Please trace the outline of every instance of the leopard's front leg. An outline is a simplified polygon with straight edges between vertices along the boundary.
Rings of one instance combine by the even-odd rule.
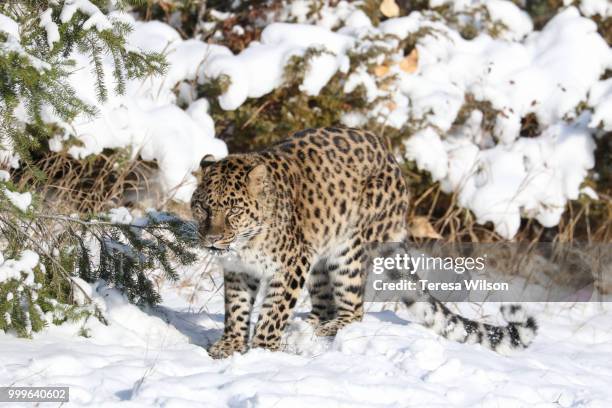
[[[277,271],[271,279],[268,286],[264,301],[262,305],[252,342],[252,347],[262,347],[274,351],[279,349],[282,334],[293,309],[297,302],[300,292],[304,285],[307,271],[309,270],[310,262],[306,256],[288,258],[285,266]]]
[[[224,332],[221,338],[211,346],[208,350],[209,355],[214,358],[224,358],[229,356],[235,352],[243,353],[247,350],[248,342],[250,315],[259,284],[258,279],[246,274],[227,271],[224,274],[225,308],[225,323]]]

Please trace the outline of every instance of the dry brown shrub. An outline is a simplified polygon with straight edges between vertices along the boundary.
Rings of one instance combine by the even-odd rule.
[[[75,159],[65,152],[45,152],[32,163],[44,174],[44,178],[38,177],[36,173],[27,169],[16,171],[15,178],[17,186],[24,189],[37,191],[43,198],[47,207],[52,207],[64,213],[97,213],[118,206],[133,207],[136,203],[144,201],[160,202],[162,198],[159,187],[155,181],[156,167],[154,163],[130,158],[124,150],[108,151],[83,159]]]
[[[604,193],[599,193],[599,201],[587,198],[569,202],[558,226],[550,228],[543,227],[537,221],[529,219],[523,219],[518,233],[513,240],[519,242],[559,242],[612,243],[612,197]],[[438,183],[434,183],[411,197],[409,220],[423,217],[444,240],[450,242],[473,242],[486,243],[506,241],[494,231],[492,224],[478,225],[474,216],[468,209],[460,207],[457,203],[455,194],[449,194],[442,192]]]
[[[447,194],[441,191],[438,183],[432,184],[424,183],[426,188],[412,196],[408,223],[416,219],[432,228],[425,234],[412,234],[411,241],[420,244],[426,244],[439,239],[443,243],[499,243],[495,247],[485,246],[484,248],[489,257],[502,265],[494,269],[500,273],[521,276],[529,281],[551,288],[560,286],[580,288],[592,281],[599,294],[612,293],[612,257],[603,257],[596,251],[607,250],[598,243],[612,243],[612,196],[599,192],[599,200],[582,197],[578,200],[569,202],[558,226],[551,228],[542,227],[537,221],[524,219],[517,235],[509,242],[494,232],[492,224],[477,224],[474,215],[468,210],[458,206],[455,194]],[[543,253],[536,244],[550,242],[561,251],[564,259],[576,259],[576,265],[568,265],[560,270],[556,265],[558,260]],[[591,269],[589,262],[596,262],[598,266]],[[534,249],[525,251],[525,247]]]

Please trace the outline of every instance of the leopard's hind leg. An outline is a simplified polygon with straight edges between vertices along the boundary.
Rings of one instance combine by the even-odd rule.
[[[354,237],[342,248],[327,260],[327,270],[336,313],[334,318],[322,323],[315,329],[315,333],[320,336],[334,336],[342,328],[351,322],[361,320],[363,316],[363,288],[365,251],[362,246],[362,241],[359,233],[355,232]]]
[[[344,247],[338,250],[337,254],[329,259],[327,268],[332,289],[336,313],[336,317],[320,325],[316,330],[316,335],[327,336],[332,336],[343,327],[354,321],[360,321],[363,316],[363,297],[366,279],[366,245],[390,242],[402,242],[407,236],[406,220],[408,208],[408,196],[404,179],[399,168],[391,162],[394,160],[390,156],[388,165],[381,174],[368,180],[362,193],[356,225],[349,237]],[[391,188],[391,183],[395,184],[395,189]]]
[[[310,324],[315,328],[321,324],[334,318],[336,314],[336,310],[331,283],[327,266],[326,259],[321,259],[311,270],[307,281],[307,285],[312,307],[312,309],[306,320]]]

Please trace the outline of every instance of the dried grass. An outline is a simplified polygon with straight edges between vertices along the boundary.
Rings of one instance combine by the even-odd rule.
[[[28,169],[17,171],[14,178],[19,188],[37,191],[44,199],[46,205],[64,213],[97,213],[118,206],[132,207],[144,199],[162,201],[160,189],[155,180],[156,166],[152,163],[130,158],[125,151],[119,150],[100,154],[81,160],[76,159],[64,152],[46,152],[32,163],[44,174],[44,179]]]

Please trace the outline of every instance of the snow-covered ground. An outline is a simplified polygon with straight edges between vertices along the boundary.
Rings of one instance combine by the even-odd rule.
[[[261,407],[424,407],[612,407],[612,306],[608,304],[525,304],[540,322],[540,333],[530,348],[509,356],[503,356],[475,345],[458,344],[440,337],[416,323],[409,313],[403,310],[381,310],[380,305],[371,304],[363,322],[353,324],[342,330],[334,340],[314,337],[298,311],[288,331],[284,353],[255,350],[223,360],[212,360],[203,347],[220,336],[223,322],[223,302],[219,275],[201,276],[197,268],[182,271],[180,282],[161,287],[165,302],[158,309],[147,313],[128,303],[115,291],[101,286],[94,289],[96,300],[106,312],[109,327],[91,319],[86,325],[91,338],[78,336],[82,323],[50,327],[30,340],[0,333],[0,384],[27,386],[53,385],[70,387],[70,406]],[[484,310],[476,305],[462,304],[460,310],[466,315],[497,321],[496,305],[485,305]],[[307,311],[304,303],[299,312]]]

